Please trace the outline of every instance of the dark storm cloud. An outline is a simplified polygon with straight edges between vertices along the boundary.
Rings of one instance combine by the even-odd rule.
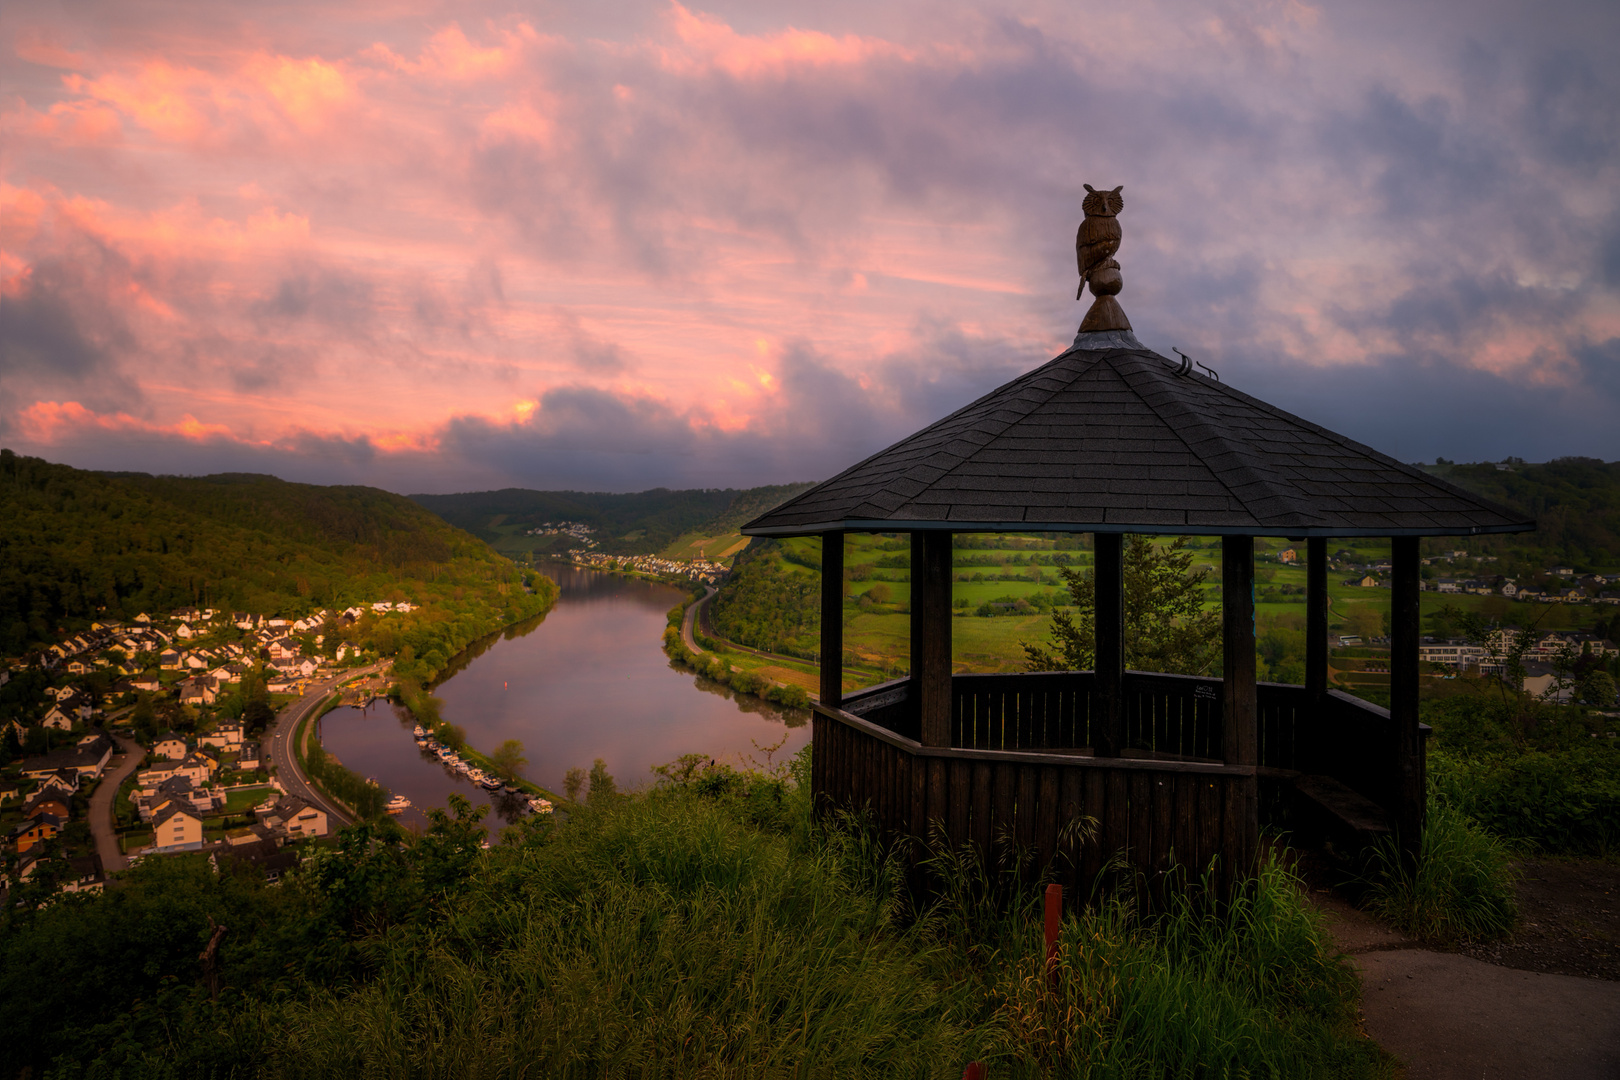
[[[103,305],[81,267],[53,262],[38,266],[15,292],[0,293],[0,432],[5,432],[14,418],[14,410],[42,397],[68,395],[104,412],[138,410],[145,397],[136,380],[124,369],[125,358],[135,350],[136,340],[117,308]]]

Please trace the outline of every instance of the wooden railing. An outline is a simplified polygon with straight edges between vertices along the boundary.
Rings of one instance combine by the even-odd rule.
[[[1258,759],[1264,769],[1328,775],[1391,811],[1400,790],[1393,772],[1394,731],[1388,711],[1336,690],[1314,708],[1303,686],[1261,682],[1257,688]],[[967,750],[1088,753],[1092,745],[1091,714],[1092,672],[957,675],[952,680],[952,748]],[[1142,672],[1126,672],[1123,756],[1219,764],[1224,752],[1221,679]],[[898,679],[848,695],[842,710],[905,740],[917,740],[917,714],[908,679]]]
[[[1109,859],[1118,853],[1153,887],[1175,863],[1196,876],[1214,863],[1223,887],[1248,867],[1257,843],[1245,813],[1246,801],[1253,798],[1254,770],[1213,763],[1094,757],[1071,753],[928,747],[851,712],[815,706],[812,781],[818,804],[866,812],[883,833],[927,842],[936,823],[955,846],[970,843],[989,869],[1007,865],[1013,850],[1027,854],[1080,896],[1087,896]],[[1094,838],[1084,843],[1081,827],[1088,818],[1097,825]],[[876,711],[896,704],[875,705],[872,694],[865,703]]]

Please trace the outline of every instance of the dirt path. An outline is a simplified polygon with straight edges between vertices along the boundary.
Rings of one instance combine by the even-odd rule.
[[[96,791],[92,794],[89,809],[89,823],[105,875],[109,875],[127,868],[128,860],[121,850],[114,826],[114,801],[119,788],[127,777],[136,770],[144,759],[145,751],[138,743],[122,736],[114,736],[121,752],[114,756]]]
[[[1363,980],[1363,1018],[1366,1032],[1404,1063],[1412,1080],[1613,1080],[1620,1075],[1620,982],[1509,968],[1464,955],[1431,950],[1394,932],[1332,894],[1313,891],[1312,899],[1329,914],[1333,936],[1356,964]]]

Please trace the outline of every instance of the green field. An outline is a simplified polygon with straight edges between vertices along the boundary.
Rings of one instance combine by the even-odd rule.
[[[1051,607],[1068,601],[1058,566],[1046,564],[1061,552],[1076,569],[1089,568],[1092,554],[1074,541],[1015,534],[962,537],[953,551],[953,660],[957,672],[1012,671],[1024,667],[1024,642],[1043,642],[1048,634]],[[855,663],[897,674],[909,667],[909,537],[904,535],[849,534],[845,541],[846,592],[845,649]],[[1282,563],[1278,555],[1292,547],[1303,561],[1306,546],[1278,538],[1260,538],[1255,541],[1257,625],[1262,653],[1261,678],[1301,682],[1307,573],[1303,562]],[[1329,554],[1338,564],[1329,567],[1330,635],[1359,635],[1366,641],[1386,635],[1391,593],[1387,587],[1363,587],[1351,566],[1388,562],[1390,554],[1387,540],[1330,541]],[[1425,591],[1421,598],[1426,633],[1436,628],[1432,616],[1446,606],[1514,623],[1560,630],[1590,622],[1596,616],[1592,607],[1518,604],[1504,598]],[[779,541],[782,572],[819,581],[820,539],[806,536]],[[1219,606],[1220,539],[1193,536],[1194,568],[1207,570],[1208,607]],[[1000,605],[998,612],[1020,600],[1037,610],[985,615],[983,605]],[[1424,568],[1428,576],[1453,576],[1445,563]],[[1344,683],[1378,682],[1379,678],[1346,675]]]

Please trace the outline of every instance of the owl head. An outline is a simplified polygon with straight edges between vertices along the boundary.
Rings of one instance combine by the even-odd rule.
[[[1084,199],[1082,209],[1087,216],[1100,217],[1114,217],[1123,209],[1122,184],[1111,191],[1098,191],[1088,184],[1084,184],[1087,193]]]

